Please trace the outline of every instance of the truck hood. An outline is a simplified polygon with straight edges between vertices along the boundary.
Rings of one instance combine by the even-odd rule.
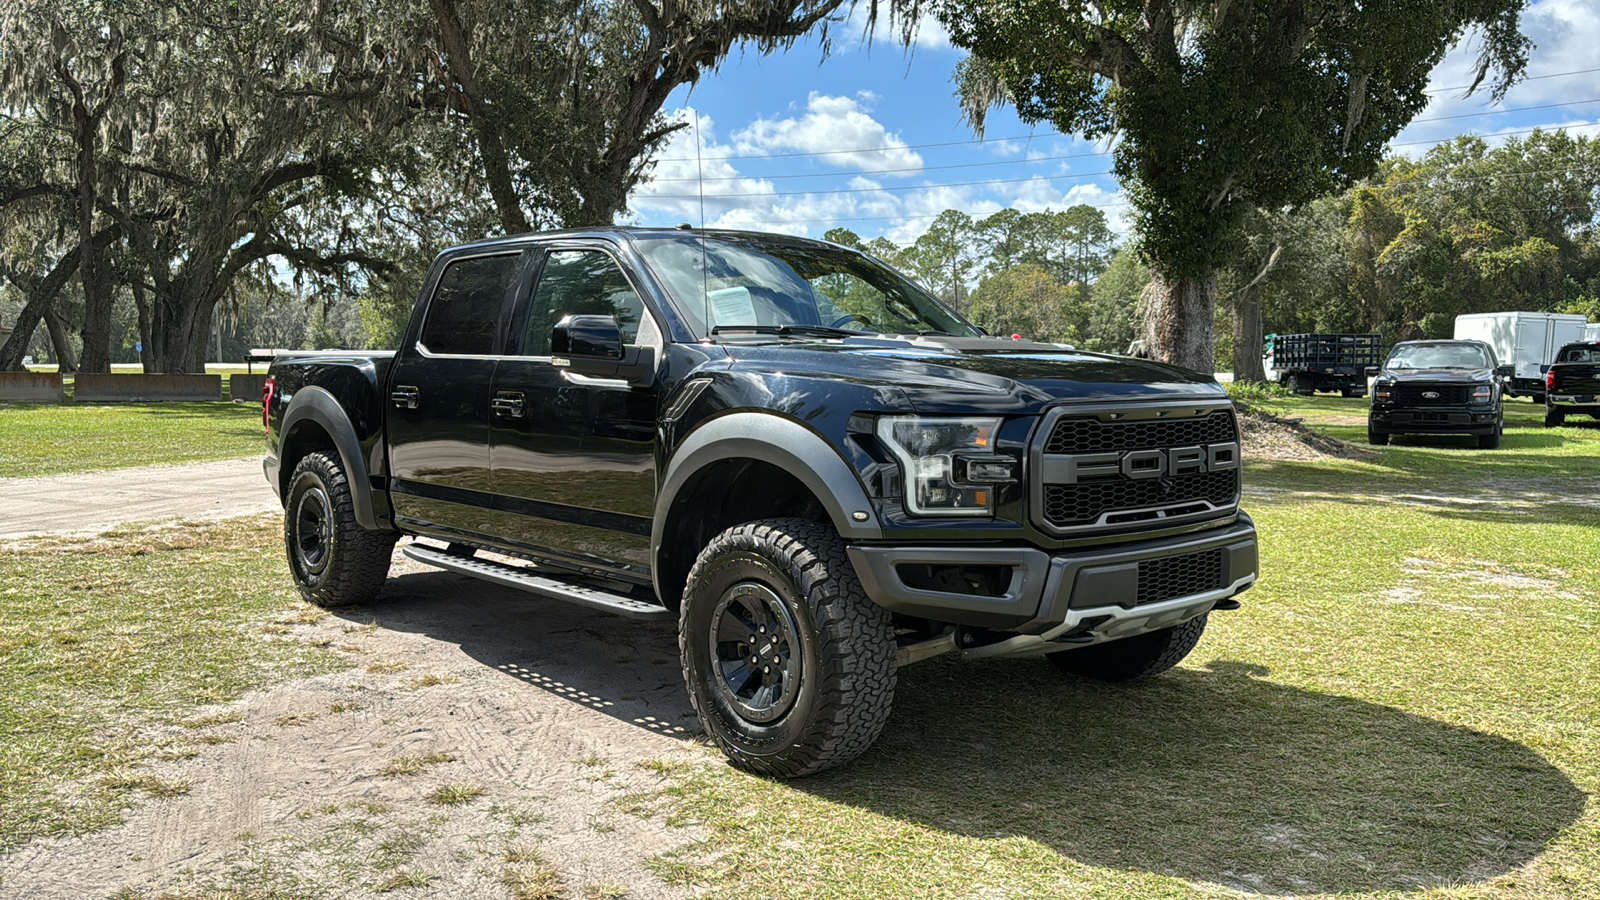
[[[898,386],[916,412],[1032,412],[1061,400],[1088,402],[1227,398],[1212,376],[1148,360],[1080,351],[1061,345],[1008,339],[926,336],[917,338],[872,337],[833,339],[735,341],[725,344],[735,370],[754,375],[764,371],[775,376],[849,381],[875,387]]]
[[[1480,384],[1493,381],[1495,377],[1494,371],[1488,368],[1476,369],[1442,368],[1416,369],[1391,369],[1385,368],[1379,374],[1379,378],[1397,383],[1422,382],[1433,384]]]

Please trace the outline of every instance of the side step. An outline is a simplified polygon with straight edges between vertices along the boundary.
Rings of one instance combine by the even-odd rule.
[[[585,585],[534,574],[529,570],[484,559],[458,556],[437,548],[412,543],[403,548],[403,554],[409,558],[431,566],[543,596],[601,610],[633,619],[667,621],[676,620],[677,614],[662,606]]]

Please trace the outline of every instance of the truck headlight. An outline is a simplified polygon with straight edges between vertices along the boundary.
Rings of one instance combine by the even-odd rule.
[[[1490,384],[1479,384],[1473,386],[1471,394],[1472,403],[1484,403],[1491,402],[1495,393],[1494,386]]]
[[[906,507],[913,515],[936,516],[960,516],[991,515],[994,484],[1016,481],[1016,459],[994,455],[994,445],[1002,419],[986,417],[953,417],[889,416],[878,419],[877,434],[902,465]]]

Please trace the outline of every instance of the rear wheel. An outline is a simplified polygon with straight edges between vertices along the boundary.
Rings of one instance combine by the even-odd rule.
[[[393,547],[398,537],[395,533],[368,531],[356,523],[349,483],[335,454],[320,452],[306,455],[296,466],[290,479],[285,512],[284,537],[290,571],[297,588],[307,601],[326,608],[366,603],[377,595],[386,579]]]
[[[1547,406],[1545,416],[1544,422],[1547,427],[1558,427],[1564,425],[1565,415],[1565,411],[1557,408]]]
[[[1103,681],[1123,683],[1140,681],[1165,672],[1185,658],[1197,644],[1206,626],[1207,615],[1202,615],[1175,626],[1132,637],[1089,646],[1081,649],[1052,653],[1046,657],[1059,672]]]
[[[800,519],[778,519],[733,527],[716,536],[700,554],[688,578],[680,614],[680,646],[684,676],[692,704],[710,737],[736,766],[757,774],[781,777],[805,776],[849,761],[871,746],[888,718],[896,680],[895,643],[890,614],[867,599],[840,538],[830,526]]]

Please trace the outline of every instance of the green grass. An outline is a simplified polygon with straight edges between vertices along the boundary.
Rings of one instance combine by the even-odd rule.
[[[25,477],[159,464],[215,460],[263,454],[264,448],[260,405],[197,402],[99,405],[0,403],[0,477]]]
[[[630,799],[629,808],[672,825],[703,825],[710,836],[651,862],[668,882],[701,885],[716,895],[828,898],[955,897],[1230,897],[1246,893],[1375,897],[1600,898],[1600,473],[1600,424],[1545,430],[1524,401],[1515,404],[1502,450],[1481,452],[1464,439],[1418,438],[1377,450],[1374,460],[1248,463],[1246,504],[1261,530],[1261,579],[1238,612],[1215,614],[1199,647],[1180,668],[1139,686],[1111,686],[1059,677],[1044,661],[930,661],[902,669],[894,715],[874,748],[848,768],[788,784],[752,778],[718,763],[669,774],[664,789]],[[1362,400],[1274,400],[1269,407],[1347,438],[1365,437]]]
[[[39,835],[88,831],[117,821],[130,795],[176,796],[187,783],[162,781],[141,770],[140,763],[166,750],[141,733],[141,726],[165,722],[198,730],[227,725],[235,716],[197,713],[201,705],[225,702],[267,683],[338,669],[348,663],[332,654],[260,634],[260,624],[300,601],[284,572],[276,523],[264,520],[243,520],[216,525],[190,525],[147,532],[133,528],[89,540],[38,539],[11,543],[0,557],[0,757],[0,849],[11,848]]]

